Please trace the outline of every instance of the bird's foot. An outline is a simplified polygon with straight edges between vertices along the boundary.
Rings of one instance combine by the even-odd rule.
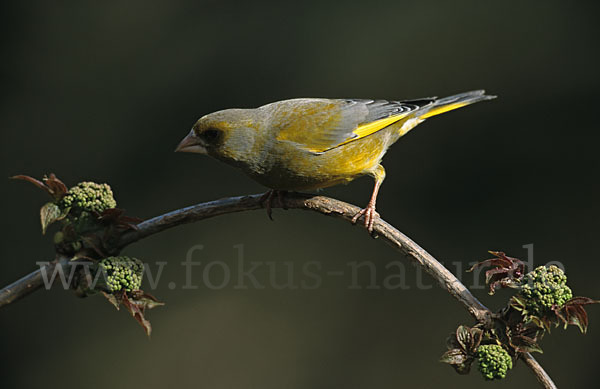
[[[352,219],[352,223],[355,224],[359,219],[362,215],[364,218],[364,225],[366,229],[367,229],[369,233],[373,233],[373,227],[375,219],[379,218],[379,213],[376,212],[375,208],[375,204],[369,203],[366,208],[359,211]]]
[[[284,199],[283,199],[287,191],[283,190],[269,190],[262,195],[260,199],[260,203],[266,208],[267,214],[270,220],[273,220],[272,215],[272,210],[273,200],[276,195],[279,202],[279,206],[284,209],[288,209],[285,206]]]

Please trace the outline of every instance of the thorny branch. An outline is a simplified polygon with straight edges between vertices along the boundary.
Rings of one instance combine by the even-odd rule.
[[[455,276],[431,255],[409,238],[382,219],[377,219],[374,224],[374,233],[397,250],[404,254],[421,266],[447,291],[466,308],[471,315],[480,323],[488,324],[491,320],[492,314]],[[260,194],[227,198],[199,204],[173,211],[139,223],[136,230],[126,232],[113,246],[115,253],[132,243],[170,228],[183,224],[190,223],[225,214],[259,209],[263,207]],[[283,205],[277,200],[272,207],[309,210],[350,221],[359,210],[356,206],[327,197],[295,193],[288,193],[283,199]],[[60,258],[45,267],[37,270],[0,290],[0,307],[11,303],[27,295],[43,286],[42,270],[50,273]],[[537,378],[544,388],[556,388],[550,377],[529,353],[523,353],[521,357]]]

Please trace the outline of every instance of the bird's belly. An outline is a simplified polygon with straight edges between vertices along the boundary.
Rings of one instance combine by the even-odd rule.
[[[388,146],[388,138],[383,133],[378,136],[371,136],[345,144],[321,153],[314,153],[291,146],[285,145],[279,148],[281,152],[273,156],[269,168],[259,174],[250,172],[251,176],[260,183],[273,189],[286,190],[307,190],[323,188],[349,182],[361,175],[369,174],[378,165]]]

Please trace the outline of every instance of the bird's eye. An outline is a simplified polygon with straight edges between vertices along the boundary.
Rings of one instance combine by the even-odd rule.
[[[213,144],[217,142],[220,137],[221,133],[219,130],[215,129],[207,129],[200,134],[200,137],[208,144]]]

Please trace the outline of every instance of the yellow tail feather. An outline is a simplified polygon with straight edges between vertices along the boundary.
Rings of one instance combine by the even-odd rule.
[[[418,117],[421,119],[426,119],[430,117],[434,116],[453,110],[463,107],[470,104],[475,101],[471,101],[473,102],[463,102],[450,104],[437,107],[431,109],[424,114]]]

